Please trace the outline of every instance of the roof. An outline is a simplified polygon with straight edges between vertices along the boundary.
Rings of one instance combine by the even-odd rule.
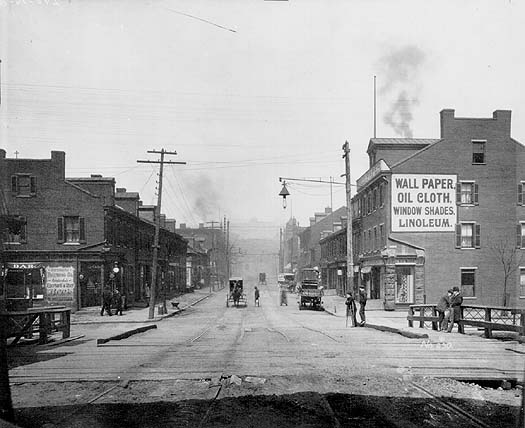
[[[418,146],[422,147],[431,145],[441,140],[440,139],[420,138],[371,138],[368,145],[367,152],[369,152],[372,146],[381,145],[395,145],[400,147],[405,146],[410,147]]]
[[[440,140],[439,139],[419,138],[371,138],[369,142],[376,144],[432,144]]]

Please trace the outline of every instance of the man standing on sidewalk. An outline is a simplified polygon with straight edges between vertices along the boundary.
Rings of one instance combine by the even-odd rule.
[[[360,320],[361,318],[360,326],[364,326],[366,321],[365,312],[365,308],[367,300],[366,290],[365,289],[364,285],[360,285],[359,290],[359,295],[358,297],[360,306],[359,310]]]
[[[111,307],[112,299],[113,295],[111,291],[108,286],[105,286],[102,295],[102,307],[100,313],[101,316],[103,316],[105,311],[107,312],[109,316],[112,316]]]

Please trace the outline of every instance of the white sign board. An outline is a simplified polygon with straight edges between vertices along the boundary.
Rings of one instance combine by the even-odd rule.
[[[392,180],[391,219],[393,232],[443,232],[454,231],[457,220],[456,201],[456,187],[457,175],[413,174],[392,174]]]

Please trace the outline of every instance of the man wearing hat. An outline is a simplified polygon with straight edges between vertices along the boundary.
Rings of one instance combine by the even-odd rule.
[[[436,307],[436,311],[438,312],[438,323],[437,327],[438,331],[445,330],[447,326],[449,312],[450,304],[450,299],[453,293],[453,289],[449,289],[446,294],[441,297]]]
[[[463,301],[463,298],[460,293],[459,287],[455,286],[452,288],[453,293],[450,299],[450,312],[448,325],[447,332],[451,332],[455,322],[459,325],[460,315],[461,317],[460,307]]]
[[[360,326],[364,326],[366,321],[365,314],[365,308],[367,300],[367,296],[366,291],[364,285],[360,285],[359,288],[359,292],[358,299],[360,306],[359,310],[360,320],[361,318]]]

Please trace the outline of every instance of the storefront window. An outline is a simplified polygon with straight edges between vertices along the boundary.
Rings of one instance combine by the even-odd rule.
[[[404,304],[405,303],[413,303],[414,287],[414,266],[396,266],[396,303]]]

